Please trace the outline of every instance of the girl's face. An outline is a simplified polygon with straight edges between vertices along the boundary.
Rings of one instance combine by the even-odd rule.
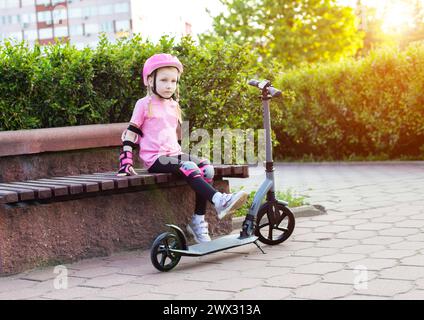
[[[163,97],[168,99],[172,97],[176,90],[177,86],[178,74],[178,70],[173,67],[165,67],[157,70],[156,77],[156,92]],[[148,79],[150,87],[153,87],[154,79],[151,75]]]

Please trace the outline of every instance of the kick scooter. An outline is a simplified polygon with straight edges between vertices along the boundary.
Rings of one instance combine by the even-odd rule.
[[[272,151],[271,130],[270,112],[269,103],[272,98],[281,96],[281,91],[271,86],[270,81],[266,80],[262,81],[252,80],[248,84],[260,88],[263,108],[263,120],[266,138],[266,162],[265,169],[266,177],[254,196],[253,202],[244,220],[240,234],[232,234],[218,238],[209,242],[188,246],[186,237],[182,229],[175,225],[167,224],[174,232],[165,232],[159,235],[153,243],[151,250],[151,260],[154,267],[161,271],[168,271],[174,268],[179,262],[182,256],[201,256],[248,244],[253,243],[264,253],[258,244],[257,241],[270,245],[280,244],[289,238],[293,231],[295,226],[295,218],[288,206],[288,202],[275,199],[275,184]],[[263,203],[263,201],[266,195],[266,199]]]

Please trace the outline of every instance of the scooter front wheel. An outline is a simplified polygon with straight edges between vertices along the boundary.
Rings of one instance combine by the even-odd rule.
[[[295,226],[295,219],[294,215],[288,207],[281,203],[277,202],[267,202],[261,206],[257,214],[255,234],[261,242],[270,245],[275,245],[283,242],[289,238],[293,231]]]
[[[181,255],[177,253],[171,251],[171,249],[181,249],[181,242],[177,235],[170,232],[166,232],[161,234],[157,237],[153,243],[151,250],[151,260],[154,267],[160,271],[164,272],[169,271],[175,267],[179,262],[181,258]]]

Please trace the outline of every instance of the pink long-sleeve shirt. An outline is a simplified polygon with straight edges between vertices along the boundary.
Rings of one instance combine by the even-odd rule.
[[[178,121],[177,102],[172,99],[168,100],[160,98],[156,96],[146,96],[136,102],[130,122],[136,125],[142,130],[143,134],[139,143],[140,148],[139,155],[143,163],[144,168],[149,169],[157,159],[162,155],[173,156],[181,154],[181,147],[178,143],[176,132]],[[151,105],[151,115],[148,114],[149,102]]]

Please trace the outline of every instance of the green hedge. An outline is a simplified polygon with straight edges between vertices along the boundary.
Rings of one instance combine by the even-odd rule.
[[[246,81],[256,69],[254,53],[248,47],[219,41],[213,42],[202,48],[197,47],[190,38],[185,38],[176,44],[173,39],[163,37],[157,45],[137,37],[112,44],[104,36],[95,49],[77,50],[73,45],[50,45],[31,49],[22,43],[14,44],[7,42],[0,46],[0,130],[11,130],[102,123],[124,122],[129,120],[136,101],[147,93],[142,83],[141,72],[145,60],[156,52],[168,52],[177,55],[183,62],[185,70],[181,83],[181,104],[186,118],[190,120],[192,127],[208,128],[250,126],[258,119],[251,116],[251,92],[247,91]]]
[[[286,99],[280,103],[281,115],[275,122],[274,128],[280,143],[277,152],[280,156],[332,160],[336,159],[375,158],[382,159],[409,158],[418,159],[424,157],[424,45],[416,44],[403,51],[393,48],[381,49],[360,60],[346,60],[342,62],[303,67],[283,74],[276,80],[275,84],[291,93],[293,99]]]
[[[247,80],[255,77],[273,79],[276,74],[275,86],[284,89],[284,98],[271,102],[275,140],[275,158],[342,159],[360,157],[396,158],[407,157],[420,158],[424,153],[424,45],[414,45],[403,51],[392,49],[380,50],[361,60],[346,60],[336,63],[306,66],[277,75],[279,64],[266,67],[257,62],[257,55],[248,47],[216,39],[199,48],[189,37],[177,42],[164,36],[156,45],[137,37],[112,44],[103,37],[97,48],[80,50],[68,44],[29,48],[22,43],[18,44],[5,43],[0,46],[0,130],[11,130],[102,123],[125,122],[129,120],[136,100],[145,95],[145,89],[142,85],[141,70],[145,60],[155,52],[168,52],[178,55],[186,68],[181,81],[181,102],[185,119],[189,120],[191,129],[200,128],[211,130],[217,128],[262,128],[262,112],[257,90],[247,88]]]

